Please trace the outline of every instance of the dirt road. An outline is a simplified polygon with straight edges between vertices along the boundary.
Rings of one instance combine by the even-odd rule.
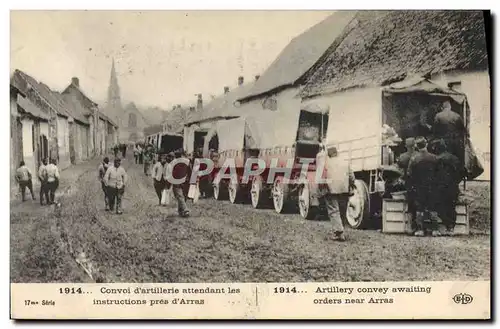
[[[347,230],[348,242],[340,243],[331,240],[330,226],[328,222],[301,220],[299,215],[278,215],[272,210],[255,210],[249,205],[232,205],[227,201],[201,200],[195,205],[190,204],[192,217],[185,219],[177,216],[175,205],[159,208],[151,179],[142,173],[142,168],[127,159],[123,163],[131,179],[124,195],[124,215],[118,215],[105,212],[102,192],[97,177],[97,161],[75,166],[74,174],[67,173],[60,186],[69,188],[60,198],[61,208],[48,207],[40,208],[37,203],[13,203],[11,211],[11,282],[207,282],[336,281],[358,281],[490,279],[490,236],[486,234],[474,234],[468,237],[419,238],[399,235],[386,235],[376,231]]]

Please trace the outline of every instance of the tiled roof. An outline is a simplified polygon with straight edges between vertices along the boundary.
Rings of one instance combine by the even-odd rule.
[[[331,49],[327,55],[312,73],[301,93],[301,97],[306,97],[360,86],[379,86],[417,74],[422,75],[444,72],[452,69],[473,70],[483,70],[488,68],[483,12],[479,11],[359,11],[352,22],[354,26],[335,49]]]
[[[184,105],[168,111],[165,119],[163,122],[163,124],[167,125],[167,133],[171,133],[178,134],[178,133],[183,134],[184,126],[187,122],[191,122],[193,116],[196,115],[196,111],[189,109],[196,106],[188,104],[189,105]]]
[[[207,104],[203,106],[202,109],[195,112],[187,123],[189,124],[218,118],[224,118],[237,117],[241,115],[234,106],[234,102],[244,95],[246,95],[251,88],[253,87],[254,83],[249,83],[237,87],[225,94],[220,95]]]
[[[36,91],[45,102],[54,110],[61,116],[68,117],[72,115],[64,108],[59,100],[53,94],[49,87],[42,83],[40,83],[32,77],[25,73],[21,71],[16,69],[11,79],[11,84],[13,85],[24,94],[28,95],[31,88]]]
[[[242,100],[255,96],[273,91],[273,90],[283,86],[293,85],[309,71],[342,34],[345,28],[356,13],[356,11],[337,11],[319,23],[310,28],[300,35],[292,39],[275,60],[256,82],[254,86],[246,95],[242,95]]]

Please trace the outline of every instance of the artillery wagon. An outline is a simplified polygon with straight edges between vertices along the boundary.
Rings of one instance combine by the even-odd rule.
[[[405,151],[404,143],[394,144],[388,143],[382,133],[383,124],[390,126],[403,141],[409,137],[422,136],[432,140],[432,125],[436,114],[444,101],[450,101],[453,110],[461,115],[464,121],[466,131],[462,145],[470,145],[469,130],[470,113],[466,95],[447,87],[442,87],[423,77],[404,81],[384,87],[355,89],[303,100],[303,106],[312,106],[316,104],[326,104],[330,108],[329,121],[326,137],[326,143],[336,145],[340,156],[348,162],[356,177],[355,186],[348,203],[345,216],[348,225],[354,228],[363,228],[372,226],[380,217],[382,205],[382,198],[387,188],[387,179],[398,156]],[[319,202],[314,192],[318,187],[310,180],[298,187],[299,210],[302,216],[310,220],[318,210]],[[467,160],[474,156],[472,145],[465,155],[465,147],[457,154],[468,171],[468,179],[473,179],[477,174],[472,172]]]

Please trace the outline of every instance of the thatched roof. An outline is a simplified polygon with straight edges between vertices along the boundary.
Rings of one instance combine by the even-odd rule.
[[[348,28],[348,32],[338,46],[329,49],[325,58],[311,74],[301,94],[304,97],[356,87],[367,86],[378,86],[403,79],[407,76],[417,74],[423,75],[455,70],[484,70],[488,68],[483,12],[479,11],[359,11]]]
[[[308,72],[342,33],[345,27],[352,19],[356,12],[354,11],[337,11],[325,19],[294,38],[291,41],[283,50],[269,67],[260,77],[255,84],[246,95],[242,95],[242,100],[260,95],[269,93],[281,87],[293,85]]]

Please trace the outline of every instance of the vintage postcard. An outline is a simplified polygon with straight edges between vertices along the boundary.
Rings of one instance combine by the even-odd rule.
[[[441,10],[345,11],[39,11],[16,10],[10,12],[10,235],[11,319],[491,319],[491,218],[490,141],[491,132],[490,13],[486,11]]]

